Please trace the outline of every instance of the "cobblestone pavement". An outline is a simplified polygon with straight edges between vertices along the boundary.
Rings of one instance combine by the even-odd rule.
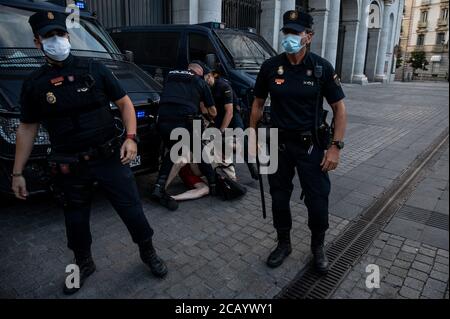
[[[448,223],[449,211],[449,177],[448,173],[449,163],[449,149],[447,144],[443,151],[438,154],[439,158],[434,165],[423,173],[420,181],[414,191],[367,252],[342,283],[334,295],[334,298],[356,298],[360,299],[373,298],[397,298],[406,299],[429,298],[436,299],[449,298],[449,227]],[[375,288],[369,289],[365,286],[368,273],[365,268],[372,263],[380,267],[381,282],[379,289]]]
[[[148,201],[148,185],[152,177],[146,176],[138,178],[145,212],[155,230],[155,243],[162,257],[167,261],[170,272],[165,280],[154,279],[140,261],[137,250],[126,231],[125,227],[99,191],[92,210],[93,253],[98,269],[75,298],[271,298],[296,275],[309,259],[309,232],[306,225],[306,209],[299,199],[300,191],[297,187],[292,198],[294,222],[293,238],[294,252],[279,269],[271,270],[263,264],[269,252],[275,245],[275,233],[271,225],[271,217],[262,220],[257,183],[251,181],[245,168],[239,165],[238,172],[242,183],[248,186],[249,193],[241,200],[225,202],[212,198],[183,203],[177,212],[169,212]],[[448,84],[397,83],[391,85],[345,86],[349,116],[348,141],[339,170],[331,174],[333,185],[330,201],[330,227],[326,241],[331,241],[356,217],[373,202],[448,125]],[[25,203],[2,204],[0,215],[0,297],[17,298],[35,297],[42,298],[63,298],[61,291],[66,266],[73,258],[67,249],[62,214],[51,201],[42,198]],[[431,280],[440,274],[447,249],[434,249],[435,255],[425,286],[441,292],[442,288]],[[419,240],[414,240],[416,246],[431,249]]]

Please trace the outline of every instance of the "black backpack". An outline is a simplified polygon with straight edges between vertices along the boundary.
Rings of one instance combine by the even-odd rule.
[[[241,197],[247,193],[247,189],[246,188],[230,178],[228,176],[220,167],[220,166],[215,169],[216,175],[216,180],[217,194],[224,200],[232,200]]]

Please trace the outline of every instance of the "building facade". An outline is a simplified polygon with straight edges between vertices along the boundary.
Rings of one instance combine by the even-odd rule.
[[[315,36],[311,47],[312,51],[328,59],[335,67],[343,82],[365,84],[369,82],[391,82],[395,77],[397,55],[395,51],[398,45],[403,14],[404,0],[94,0],[86,0],[92,11],[96,11],[101,22],[108,27],[123,25],[132,25],[162,23],[193,24],[212,21],[217,22],[226,22],[229,27],[237,28],[252,27],[259,33],[276,49],[281,52],[281,35],[282,17],[284,12],[295,8],[311,10],[315,22],[314,26]]]
[[[394,51],[398,44],[404,4],[404,0],[311,0],[302,1],[302,5],[310,9],[315,21],[314,28],[315,34],[311,50],[329,60],[335,67],[343,82],[365,84],[369,82],[391,82],[395,77],[396,55]],[[262,22],[261,33],[272,45],[280,50],[280,35],[279,31],[282,21],[282,13],[299,5],[299,1],[291,0],[263,0],[262,5]]]
[[[402,59],[402,64],[397,70],[397,80],[402,80],[406,81],[414,79],[425,80],[448,80],[449,68],[448,44],[449,34],[448,28],[449,0],[406,0],[400,38],[400,51],[398,56]],[[426,70],[420,69],[413,70],[409,62],[413,52],[424,52],[427,65],[425,65]]]

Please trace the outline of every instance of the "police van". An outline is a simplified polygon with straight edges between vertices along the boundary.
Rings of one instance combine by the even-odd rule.
[[[38,10],[61,12],[66,12],[66,7],[56,5],[46,1],[6,0],[0,0],[0,193],[11,193],[11,175],[15,154],[16,130],[19,125],[20,107],[20,96],[22,84],[25,78],[45,62],[45,58],[41,51],[35,48],[31,28],[28,23],[28,18]],[[129,61],[126,55],[122,54],[110,37],[93,16],[86,12],[81,12],[78,26],[69,30],[72,48],[72,54],[83,58],[100,60],[115,74],[135,105],[138,122],[138,131],[141,141],[139,148],[139,156],[131,165],[136,174],[157,171],[159,164],[160,139],[155,129],[155,117],[157,113],[159,98],[162,87],[144,71]],[[50,151],[50,143],[48,134],[44,127],[40,127],[35,143],[34,148],[24,174],[27,179],[27,187],[31,194],[47,192],[49,184],[49,177],[46,158]],[[125,131],[120,117],[120,113],[117,107],[111,103],[111,108],[116,120],[116,126],[119,135],[123,135]]]
[[[227,28],[223,23],[210,22],[196,25],[162,25],[140,26],[113,28],[109,30],[113,39],[121,50],[133,52],[134,62],[142,68],[162,84],[168,72],[174,69],[183,69],[187,67],[189,61],[200,60],[206,63],[209,67],[218,71],[224,77],[230,81],[233,88],[240,99],[243,110],[243,116],[248,118],[249,112],[253,98],[253,90],[256,78],[262,64],[265,60],[278,54],[267,41],[252,30],[239,30]]]

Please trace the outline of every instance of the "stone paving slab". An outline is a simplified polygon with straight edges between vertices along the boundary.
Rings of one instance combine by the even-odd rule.
[[[338,299],[344,298],[365,299],[371,298],[384,299],[449,299],[449,237],[448,220],[444,229],[429,226],[425,225],[426,217],[420,221],[413,221],[400,217],[402,209],[400,209],[384,230],[372,244],[368,251],[346,277],[333,296]],[[418,213],[424,216],[426,211],[420,211],[423,207],[435,209],[443,198],[448,198],[448,184],[449,178],[448,171],[444,174],[435,174],[442,171],[443,166],[448,168],[449,158],[449,146],[445,145],[443,149],[437,153],[438,160],[431,166],[421,173],[422,177],[417,186],[405,203],[411,207],[419,207]],[[366,285],[366,280],[369,274],[366,270],[367,265],[379,265],[381,277],[380,287],[369,289]],[[417,194],[422,195],[426,203],[416,202]]]
[[[210,197],[195,201],[182,203],[179,211],[171,212],[156,206],[147,199],[143,199],[146,214],[155,229],[155,242],[163,258],[167,261],[170,272],[165,280],[154,279],[140,261],[138,253],[124,226],[107,202],[100,195],[96,201],[92,216],[93,253],[98,269],[75,298],[271,298],[295,276],[309,259],[309,232],[306,225],[306,212],[300,205],[293,203],[294,228],[293,237],[294,251],[282,267],[272,270],[265,266],[266,257],[275,244],[275,235],[270,219],[262,220],[259,204],[259,192],[250,188],[247,196],[239,201],[225,202]],[[34,203],[32,212],[28,206],[18,210],[2,212],[0,220],[2,231],[0,237],[2,253],[0,257],[0,296],[16,298],[63,298],[61,291],[65,266],[71,262],[71,254],[64,248],[66,244],[63,217],[56,207],[42,209],[46,203]],[[326,240],[331,241],[347,225],[348,221],[331,215],[330,222],[331,227]],[[43,227],[39,221],[45,221]]]
[[[382,232],[369,250],[347,276],[331,298],[338,299],[437,299],[449,299],[449,269],[448,250],[444,250],[399,236]],[[366,272],[366,267],[371,264],[378,265],[380,270],[380,288],[367,288],[366,279],[370,272]]]

